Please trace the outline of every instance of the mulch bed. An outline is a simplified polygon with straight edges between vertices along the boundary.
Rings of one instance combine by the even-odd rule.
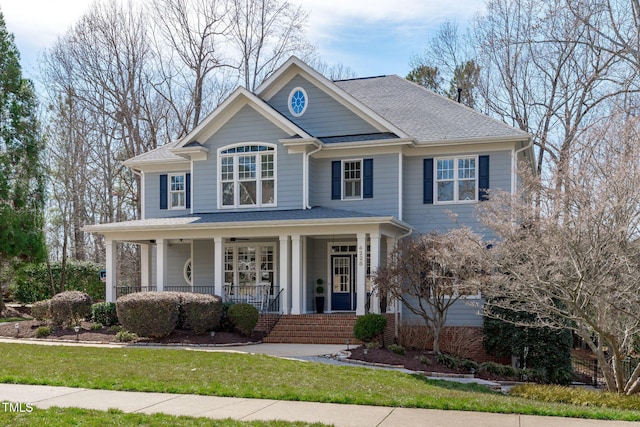
[[[259,342],[262,338],[262,332],[255,332],[251,338],[238,333],[218,332],[214,334],[196,335],[186,330],[175,330],[167,337],[154,339],[146,338],[138,338],[135,343],[149,343],[185,345],[237,345],[252,342]],[[15,323],[0,323],[0,336],[16,338],[36,338],[36,330],[45,324],[35,320],[26,320],[19,322],[20,327],[16,334]],[[116,332],[105,327],[99,330],[91,330],[92,322],[81,322],[81,329],[77,336],[78,341],[105,343],[116,343]],[[76,333],[73,329],[63,328],[56,328],[44,339],[67,341],[76,341]]]

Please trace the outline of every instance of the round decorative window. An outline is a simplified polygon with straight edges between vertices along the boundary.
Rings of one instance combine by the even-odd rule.
[[[308,105],[308,98],[306,93],[303,88],[299,87],[295,87],[292,91],[289,96],[288,104],[290,113],[295,117],[299,117],[305,112]]]
[[[192,260],[188,259],[185,263],[183,270],[184,278],[186,282],[190,285],[192,284]]]

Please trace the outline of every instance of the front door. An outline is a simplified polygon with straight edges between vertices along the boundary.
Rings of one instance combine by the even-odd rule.
[[[332,280],[331,309],[335,311],[340,310],[352,311],[356,309],[355,278],[355,254],[331,255]]]

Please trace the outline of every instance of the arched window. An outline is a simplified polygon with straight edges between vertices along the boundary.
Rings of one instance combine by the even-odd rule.
[[[275,146],[270,144],[247,144],[234,146],[219,150],[219,203],[220,207],[276,206],[276,157]]]

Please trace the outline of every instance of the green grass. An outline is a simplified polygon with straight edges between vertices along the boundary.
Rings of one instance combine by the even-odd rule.
[[[21,321],[32,320],[28,318],[13,317],[9,317],[7,318],[0,318],[0,323],[4,323]]]
[[[93,348],[12,344],[0,344],[0,382],[93,388],[100,389],[174,393],[358,404],[397,407],[408,407],[575,417],[640,421],[640,410],[626,410],[543,402],[498,394],[478,385],[465,385],[444,381],[432,381],[418,375],[409,375],[393,371],[375,370],[358,367],[346,367],[279,359],[271,356],[161,349],[135,348]]]
[[[163,426],[190,427],[194,426],[233,427],[286,427],[307,426],[322,427],[326,424],[295,423],[280,421],[237,421],[229,419],[215,420],[204,418],[180,417],[162,414],[154,414],[150,415],[134,413],[124,413],[118,410],[101,411],[70,408],[59,408],[55,407],[46,410],[34,408],[32,412],[10,412],[0,411],[0,425],[7,427],[29,427],[33,426],[64,427],[68,426],[99,427],[144,426],[148,427]]]

